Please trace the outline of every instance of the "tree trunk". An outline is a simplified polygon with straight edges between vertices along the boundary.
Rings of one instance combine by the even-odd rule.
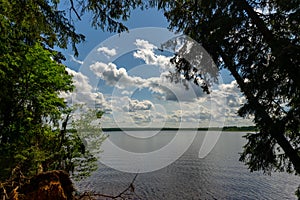
[[[298,47],[293,44],[292,44],[286,40],[278,38],[275,37],[271,30],[268,29],[265,23],[254,10],[249,3],[245,0],[236,0],[235,2],[238,8],[245,11],[252,20],[252,24],[253,22],[262,35],[264,40],[269,46],[274,54],[275,58],[278,59],[285,58],[283,59],[288,59],[287,55],[288,51],[293,52],[295,52],[300,51],[299,47]],[[287,66],[286,69],[288,73],[290,78],[292,78],[293,81],[298,84],[298,87],[300,84],[300,80],[299,78],[300,74],[300,70],[296,69],[291,66]],[[294,63],[296,66],[298,65]],[[287,60],[290,61],[292,60]]]
[[[255,96],[250,92],[246,89],[243,78],[238,74],[237,70],[233,67],[229,67],[230,72],[231,72],[245,96],[251,105],[256,108],[256,113],[262,117],[265,120],[266,126],[271,128],[268,130],[268,134],[270,134],[272,138],[274,138],[281,147],[292,163],[296,172],[296,173],[300,174],[300,157],[298,154],[297,150],[295,150],[284,135],[284,126],[280,125],[272,120],[272,119],[261,104],[260,104]],[[229,65],[227,66],[231,66],[233,65]]]

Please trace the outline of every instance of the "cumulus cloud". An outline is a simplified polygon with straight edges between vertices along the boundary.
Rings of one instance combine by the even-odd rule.
[[[127,108],[129,112],[134,112],[140,110],[149,110],[154,107],[153,103],[151,101],[147,100],[140,101],[136,100],[131,100],[130,99],[129,104]]]
[[[211,116],[215,121],[220,116],[237,116],[233,111],[238,108],[238,103],[231,104],[230,101],[239,102],[243,102],[240,98],[241,95],[237,93],[238,89],[234,83],[220,85],[219,88],[214,91],[212,96],[207,95],[198,97],[193,101],[172,101],[165,104],[160,104],[162,107],[158,107],[149,100],[140,100],[132,99],[128,96],[118,97],[111,97],[105,96],[101,93],[93,92],[94,91],[87,77],[82,74],[82,73],[67,69],[69,73],[73,75],[75,90],[73,94],[62,94],[62,96],[66,98],[71,97],[73,103],[88,103],[99,105],[99,108],[107,112],[113,111],[115,112],[119,112],[120,116],[112,120],[124,121],[125,125],[129,118],[135,124],[148,123],[150,122],[155,124],[172,122],[177,123],[181,123],[192,124],[195,128],[200,121],[206,127],[209,123]],[[228,99],[228,105],[225,105],[221,98],[226,97],[226,93],[231,95]],[[107,122],[113,118],[107,116],[102,119]],[[166,112],[161,112],[163,107]],[[107,104],[114,102],[112,106]],[[159,86],[155,87],[159,89]],[[211,103],[214,106],[210,106]],[[220,90],[222,87],[223,91]],[[192,126],[190,125],[186,127]]]
[[[198,87],[192,84],[190,85],[190,89],[186,91],[186,87],[180,83],[179,84],[171,83],[166,77],[170,68],[174,67],[170,62],[170,57],[162,55],[156,55],[154,51],[157,47],[145,40],[137,39],[135,43],[138,49],[134,54],[133,54],[135,58],[139,58],[143,60],[146,64],[157,65],[162,73],[159,77],[142,78],[138,76],[130,76],[125,68],[120,68],[113,63],[109,63],[97,62],[91,65],[90,69],[108,85],[124,91],[120,92],[120,93],[125,95],[132,94],[131,88],[140,89],[147,88],[151,92],[157,97],[161,99],[173,101],[191,101],[196,97],[203,96],[203,91]],[[142,76],[143,71],[141,71]]]
[[[174,65],[170,61],[171,57],[163,55],[157,55],[154,50],[159,49],[154,45],[145,40],[138,39],[134,42],[138,50],[133,54],[135,58],[142,59],[146,64],[159,66],[161,73],[160,78],[150,78],[145,82],[144,86],[149,88],[150,91],[160,94],[161,97],[166,100],[177,101],[191,101],[196,97],[203,96],[203,91],[197,86],[193,84],[189,84],[189,90],[187,90],[183,83],[177,83],[179,84],[172,83],[166,77],[169,73],[170,70],[174,69]]]
[[[149,42],[144,40],[139,39],[134,43],[137,47],[137,51],[133,53],[134,57],[143,60],[146,64],[158,66],[162,74],[158,77],[141,78],[136,72],[134,76],[124,68],[120,67],[113,63],[96,62],[89,67],[97,76],[104,80],[106,85],[114,87],[121,91],[118,95],[110,98],[99,95],[93,98],[103,102],[108,102],[112,104],[110,108],[114,114],[113,119],[109,118],[127,124],[129,119],[137,123],[157,121],[157,123],[168,122],[173,122],[178,124],[179,122],[190,123],[198,127],[198,122],[204,126],[218,126],[223,125],[224,119],[227,120],[226,124],[233,124],[244,123],[242,118],[238,118],[236,113],[239,108],[245,101],[235,81],[229,83],[216,85],[212,90],[210,95],[204,94],[201,88],[190,83],[188,91],[183,84],[171,83],[165,76],[168,71],[174,67],[170,62],[170,57],[156,54],[157,47]],[[148,89],[158,102],[164,102],[163,106],[166,111],[160,112],[161,109],[156,109],[158,104],[154,104],[152,99],[144,100],[138,100],[130,98],[129,95],[132,95],[136,89]],[[117,52],[105,47],[101,47],[97,50],[109,56],[114,56]],[[78,76],[84,82],[86,78]],[[88,87],[84,84],[78,87]],[[246,123],[251,124],[250,119]]]
[[[137,113],[130,115],[131,118],[135,125],[136,124],[142,124],[146,122],[148,122],[148,123],[152,121],[152,117],[153,116],[142,113]]]
[[[134,52],[133,56],[136,58],[142,59],[146,64],[159,66],[161,69],[166,71],[167,70],[174,67],[171,63],[170,61],[171,57],[160,55],[155,54],[155,50],[158,49],[155,45],[152,44],[145,40],[137,39],[135,43],[135,46],[136,44],[138,50],[135,52]]]
[[[235,113],[236,113],[238,108],[245,102],[245,99],[240,91],[236,82],[237,81],[232,81],[231,83],[225,84],[221,84],[218,86],[218,90],[215,91],[216,94],[225,98],[225,104],[232,109],[235,109]]]
[[[116,49],[112,48],[112,49],[107,48],[109,47],[99,47],[97,50],[97,51],[102,53],[106,55],[107,57],[111,57],[116,55],[117,53]]]
[[[120,92],[125,95],[131,94],[133,92],[129,90],[133,88],[140,89],[147,88],[150,92],[155,93],[157,97],[161,99],[173,101],[190,101],[197,97],[202,96],[203,92],[201,88],[197,87],[196,85],[190,84],[190,89],[187,90],[183,84],[177,83],[179,84],[172,83],[164,77],[153,77],[145,79],[137,76],[132,76],[128,75],[126,68],[118,68],[114,63],[110,63],[106,64],[101,62],[96,62],[90,66],[90,69],[99,77],[104,80],[107,85],[115,87],[124,91]]]
[[[61,92],[60,97],[65,98],[67,102],[68,103],[72,105],[77,104],[84,104],[90,107],[94,108],[98,106],[104,109],[108,109],[109,106],[103,94],[99,92],[95,92],[94,88],[90,85],[88,77],[84,75],[80,72],[77,72],[68,68],[66,68],[66,70],[69,74],[73,76],[73,84],[75,87],[74,91],[66,93],[67,92]]]
[[[248,125],[252,125],[252,119],[244,119],[238,116],[237,113],[238,109],[247,101],[240,91],[236,82],[237,81],[233,81],[231,82],[218,85],[217,89],[214,89],[211,94],[210,99],[211,103],[210,108],[212,115],[213,119],[219,119],[223,117],[225,117],[225,125],[235,125],[239,126],[244,124]]]
[[[120,68],[118,69],[116,65],[114,63],[110,63],[106,64],[101,62],[96,62],[90,66],[90,69],[99,77],[104,80],[106,84],[110,86],[114,86],[118,88],[123,89],[127,87],[138,86],[145,84],[145,80],[139,77],[133,77],[128,75],[126,69],[124,68]]]
[[[153,110],[155,106],[154,105],[150,100],[140,100],[134,99],[128,96],[124,96],[122,97],[113,97],[110,101],[112,104],[114,108],[116,108],[117,111],[122,112],[131,112],[146,111]]]
[[[114,97],[115,104],[112,106],[118,116],[113,119],[128,125],[128,121],[133,124],[151,123],[153,126],[160,124],[163,126],[177,126],[181,125],[184,127],[197,127],[201,126],[220,127],[224,125],[235,125],[239,126],[244,125],[252,125],[251,119],[246,120],[238,117],[236,112],[244,101],[244,98],[239,91],[235,82],[233,82],[226,84],[222,84],[213,91],[211,95],[206,95],[195,98],[193,101],[159,101],[155,104],[150,100],[137,100],[127,96],[118,98]]]
[[[83,64],[83,61],[77,59],[72,55],[70,55],[71,61],[72,61],[81,65]]]
[[[124,96],[122,97],[111,97],[110,101],[112,105],[112,111],[111,120],[112,120],[116,123],[121,126],[124,124],[124,126],[128,126],[133,127],[138,124],[140,124],[152,122],[155,114],[154,104],[149,100],[142,100],[132,99],[132,98],[128,96]]]

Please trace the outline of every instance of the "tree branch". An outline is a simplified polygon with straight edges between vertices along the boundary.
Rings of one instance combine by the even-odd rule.
[[[1,182],[1,186],[3,189],[4,196],[3,197],[4,200],[7,199],[9,199],[9,197],[3,184]]]
[[[287,139],[284,134],[284,126],[275,121],[275,123],[272,119],[261,104],[259,102],[257,98],[249,91],[245,85],[244,80],[240,75],[237,70],[237,69],[231,61],[225,54],[222,50],[223,49],[219,48],[219,52],[220,52],[225,64],[237,82],[239,86],[251,105],[255,107],[256,109],[255,111],[263,118],[266,125],[265,127],[271,128],[267,132],[274,138],[284,151],[293,165],[296,172],[296,173],[300,174],[300,158],[298,154],[297,150],[294,149]]]
[[[117,199],[119,198],[124,199],[125,193],[129,191],[133,193],[137,196],[139,196],[135,193],[134,189],[135,191],[135,189],[134,185],[133,185],[138,175],[138,173],[137,173],[131,182],[128,187],[127,187],[121,192],[117,195],[113,196],[115,195],[100,194],[100,193],[91,194],[87,192],[86,192],[79,197],[79,200],[85,197],[89,197],[90,200],[92,196],[97,197],[95,196],[102,197],[113,199]]]
[[[70,11],[72,11],[73,9],[73,11],[76,15],[79,20],[81,20],[81,18],[79,14],[76,9],[75,9],[73,0],[70,0],[71,6]]]
[[[269,45],[274,53],[275,57],[279,58],[280,57],[287,52],[289,52],[286,50],[290,49],[290,51],[295,51],[299,50],[299,48],[293,45],[285,40],[278,38],[275,37],[271,30],[268,29],[265,23],[261,17],[256,13],[249,3],[245,0],[236,0],[235,2],[236,4],[240,9],[245,11],[252,20],[253,24],[255,24],[262,35],[267,44]],[[300,74],[300,73],[299,69],[298,71],[290,67],[285,68],[288,72],[293,81],[295,81],[299,86],[300,84],[300,79],[298,78]],[[294,50],[293,49],[292,47],[294,47]]]

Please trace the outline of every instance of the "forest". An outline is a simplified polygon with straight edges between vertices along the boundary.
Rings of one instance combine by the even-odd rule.
[[[72,80],[72,74],[68,73],[63,62],[67,57],[56,49],[72,49],[75,58],[79,53],[77,45],[85,41],[85,36],[77,31],[74,20],[80,20],[86,14],[92,15],[90,26],[102,32],[120,33],[130,31],[124,24],[129,18],[132,10],[153,8],[163,12],[169,24],[168,29],[189,36],[202,45],[210,55],[217,66],[217,70],[228,70],[236,82],[246,101],[240,108],[237,114],[242,117],[252,116],[255,127],[224,127],[223,130],[228,131],[236,130],[255,131],[246,135],[247,142],[239,159],[252,171],[263,171],[264,173],[283,172],[300,176],[300,42],[299,38],[300,28],[299,20],[300,14],[299,0],[286,1],[282,0],[214,0],[210,1],[184,0],[175,1],[169,0],[130,0],[126,1],[112,0],[95,1],[91,0],[69,0],[65,5],[68,9],[61,9],[62,0],[36,0],[16,1],[0,0],[0,41],[0,187],[0,196],[4,199],[30,199],[26,194],[36,199],[46,198],[41,192],[50,188],[57,191],[57,195],[48,198],[67,199],[75,198],[70,177],[81,180],[97,169],[97,160],[94,154],[102,151],[96,148],[88,149],[81,137],[94,141],[91,145],[98,146],[105,140],[100,124],[90,123],[102,117],[104,113],[101,109],[88,109],[81,105],[69,106],[60,95],[63,92],[69,93],[76,90]],[[186,57],[190,57],[190,52],[197,51],[197,46],[189,43],[189,49],[184,45],[170,61],[176,68],[175,72],[170,74],[170,82],[179,82],[181,77],[201,87],[204,92],[209,94],[216,72],[201,70],[202,60],[197,57],[191,62],[187,62]],[[295,193],[300,199],[300,186]],[[47,184],[44,180],[51,180],[51,187]],[[83,114],[76,116],[79,110]],[[39,182],[43,189],[38,189]],[[89,135],[88,131],[96,134]]]

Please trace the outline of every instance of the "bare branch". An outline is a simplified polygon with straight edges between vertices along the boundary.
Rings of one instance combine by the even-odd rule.
[[[79,14],[76,9],[75,9],[73,0],[70,0],[71,6],[70,11],[72,11],[73,9],[73,11],[76,15],[79,20],[81,20],[81,18]]]
[[[123,199],[125,198],[126,192],[128,192],[129,191],[137,196],[139,196],[135,193],[134,189],[135,191],[135,189],[134,185],[133,185],[138,175],[138,172],[133,179],[132,181],[127,188],[125,188],[122,192],[117,195],[113,196],[114,195],[101,194],[99,193],[91,194],[87,192],[83,193],[79,198],[79,200],[84,198],[85,197],[89,197],[87,198],[92,199],[91,197],[93,196],[94,197],[98,196],[99,197],[103,197],[113,199],[119,199],[117,198]]]
[[[134,185],[133,184],[136,179],[138,175],[137,173],[134,178],[128,187],[124,190],[118,195],[113,198],[114,199],[116,199],[120,197],[121,199],[122,197],[122,195],[126,193],[128,191],[130,191],[134,193]]]
[[[3,197],[4,200],[7,199],[9,199],[9,197],[3,184],[1,182],[1,186],[3,189],[4,196]]]

